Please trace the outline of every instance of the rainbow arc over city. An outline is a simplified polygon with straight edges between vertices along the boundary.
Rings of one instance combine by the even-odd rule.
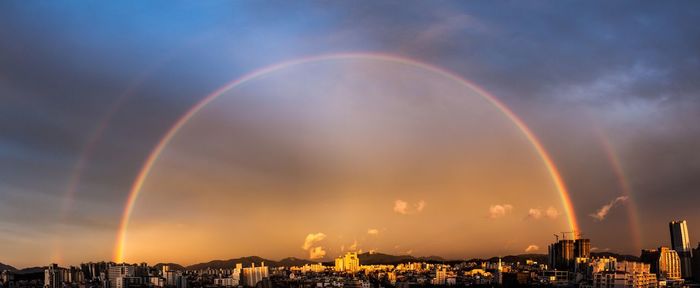
[[[157,143],[145,160],[129,192],[120,223],[114,251],[114,261],[123,263],[126,249],[127,235],[130,218],[143,186],[159,156],[182,127],[195,115],[206,106],[229,90],[249,81],[274,72],[293,67],[300,64],[322,61],[329,61],[349,59],[362,59],[398,63],[424,69],[441,75],[471,89],[501,111],[527,139],[546,167],[560,198],[571,231],[580,231],[573,205],[562,177],[551,157],[545,149],[540,141],[522,120],[509,108],[497,98],[475,84],[448,70],[412,59],[394,55],[375,53],[341,53],[339,54],[330,54],[307,57],[290,60],[255,70],[223,86],[205,97],[184,113],[167,131]]]

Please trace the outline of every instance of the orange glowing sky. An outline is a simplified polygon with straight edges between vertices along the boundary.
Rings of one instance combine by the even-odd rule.
[[[253,255],[274,258],[290,256],[327,260],[347,250],[378,251],[397,254],[438,255],[449,257],[483,256],[524,252],[528,246],[546,247],[552,231],[565,231],[568,227],[560,197],[544,164],[526,137],[508,117],[476,91],[448,77],[421,67],[372,59],[345,59],[305,63],[266,74],[228,91],[205,107],[180,129],[155,163],[136,203],[126,239],[124,257],[126,261],[169,261],[189,263],[230,256]],[[529,237],[502,237],[505,231],[512,235],[524,234]]]

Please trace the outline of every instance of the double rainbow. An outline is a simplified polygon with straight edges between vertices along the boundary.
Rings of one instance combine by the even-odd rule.
[[[253,71],[227,84],[205,97],[182,115],[164,135],[153,149],[145,161],[130,190],[121,219],[114,251],[114,261],[123,263],[126,246],[127,233],[130,217],[143,185],[150,173],[153,166],[164,149],[183,126],[204,107],[227,91],[249,81],[270,73],[292,67],[301,64],[320,61],[328,61],[346,59],[363,59],[397,63],[421,68],[434,72],[457,82],[475,91],[497,108],[519,129],[528,140],[545,165],[559,194],[571,231],[579,231],[574,209],[566,187],[559,172],[548,153],[538,139],[520,118],[516,115],[503,103],[495,97],[469,81],[447,70],[428,64],[411,59],[392,55],[373,53],[346,53],[324,55],[302,58],[284,62]]]

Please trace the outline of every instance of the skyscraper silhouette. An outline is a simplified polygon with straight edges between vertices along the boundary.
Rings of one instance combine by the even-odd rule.
[[[692,254],[689,237],[687,226],[687,223],[684,219],[679,221],[673,221],[669,223],[670,234],[671,238],[671,248],[677,252],[679,256],[680,260],[681,268],[681,274],[683,278],[692,278],[691,262]]]

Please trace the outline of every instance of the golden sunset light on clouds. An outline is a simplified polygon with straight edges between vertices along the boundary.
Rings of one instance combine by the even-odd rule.
[[[256,255],[272,258],[293,257],[328,260],[349,249],[354,250],[439,255],[447,257],[479,256],[507,252],[517,252],[548,243],[552,231],[565,231],[568,226],[559,195],[545,166],[528,140],[511,120],[476,91],[455,80],[420,66],[375,59],[349,58],[303,63],[268,73],[229,90],[201,110],[180,129],[155,163],[135,205],[126,238],[124,257],[126,261],[172,261],[185,264],[217,258]],[[506,232],[512,235],[528,232],[528,239],[496,237]],[[447,233],[452,237],[434,237]]]

